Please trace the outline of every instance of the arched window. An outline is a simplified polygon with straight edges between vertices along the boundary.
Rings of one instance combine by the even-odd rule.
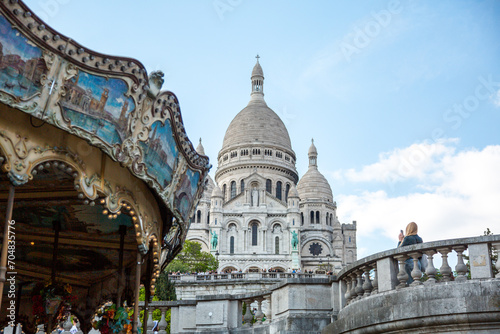
[[[255,223],[251,225],[252,235],[252,246],[256,246],[257,244],[258,234],[257,236],[258,230],[258,225],[259,224]]]
[[[234,181],[232,181],[230,185],[230,190],[231,194],[230,192],[231,199],[235,197],[236,195],[236,182]]]
[[[314,211],[310,211],[310,224],[314,224]]]
[[[226,198],[226,184],[224,184],[223,187],[223,199],[225,202]]]
[[[243,193],[245,188],[245,184],[244,180],[241,180],[240,185],[240,193]]]
[[[266,190],[268,193],[272,193],[272,181],[269,179],[267,179],[266,182]]]
[[[330,214],[330,226],[333,226],[333,214]]]
[[[287,183],[286,185],[285,194],[285,201],[289,200],[288,199],[288,195],[290,188],[290,184]]]
[[[230,254],[234,254],[234,236],[231,236],[230,239]]]
[[[195,222],[200,223],[201,221],[201,212],[199,209],[197,212],[197,221]]]
[[[279,238],[277,235],[275,238],[275,254],[279,254]]]
[[[326,225],[330,225],[329,220],[329,213],[326,213],[325,222]]]
[[[318,211],[316,211],[316,224],[320,224],[321,223],[320,218],[320,212]]]
[[[210,222],[210,214],[208,211],[207,216],[207,222],[205,223],[209,224]]]
[[[301,212],[301,226],[305,225],[304,224],[304,214],[305,213]]]
[[[276,197],[281,200],[282,198],[282,182],[280,181],[279,180],[276,184]]]

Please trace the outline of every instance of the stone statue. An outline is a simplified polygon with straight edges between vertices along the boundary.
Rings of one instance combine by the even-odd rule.
[[[148,78],[148,82],[149,86],[148,91],[149,96],[153,98],[157,96],[160,91],[164,81],[163,76],[164,78],[164,73],[161,71],[152,71]]]
[[[211,240],[211,245],[213,250],[217,249],[218,241],[218,236],[216,232],[214,231],[212,231],[211,234],[212,235]]]
[[[292,236],[291,245],[292,243],[292,248],[293,250],[297,250],[298,244],[298,235],[296,231],[292,230],[291,232]]]
[[[259,194],[257,188],[253,188],[251,195],[252,199],[252,206],[258,206],[259,204]]]

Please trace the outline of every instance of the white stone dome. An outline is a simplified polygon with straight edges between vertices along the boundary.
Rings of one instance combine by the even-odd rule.
[[[330,186],[328,182],[324,176],[320,173],[317,167],[317,151],[313,141],[311,145],[308,152],[309,158],[309,169],[299,181],[297,185],[297,189],[299,196],[301,200],[325,200],[329,202],[333,202],[333,194]]]
[[[292,152],[290,137],[284,124],[277,114],[267,106],[266,102],[262,99],[256,99],[252,98],[248,105],[236,115],[230,124],[225,134],[223,142],[222,150],[235,145],[256,143],[273,146],[277,146]]]

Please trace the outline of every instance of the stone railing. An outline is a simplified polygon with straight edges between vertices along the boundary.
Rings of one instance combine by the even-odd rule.
[[[146,329],[145,334],[152,334],[156,332],[159,334],[165,334],[168,332],[167,329],[168,323],[166,320],[166,315],[167,311],[173,306],[171,305],[176,305],[176,302],[160,301],[156,301],[148,303],[147,308],[148,312],[147,313]],[[153,320],[153,313],[156,309],[161,311],[161,319],[158,321],[156,329],[155,327],[155,323]],[[139,302],[139,306],[140,310],[145,310],[145,302]],[[138,328],[144,328],[139,319]]]
[[[331,325],[334,329],[331,333],[351,333],[362,327],[368,333],[381,333],[396,329],[410,331],[418,326],[414,319],[418,317],[422,325],[429,321],[429,326],[456,326],[450,333],[461,328],[455,323],[460,320],[472,327],[476,323],[484,322],[484,316],[494,323],[500,320],[500,300],[498,288],[500,287],[500,274],[493,276],[491,253],[493,249],[500,250],[500,234],[480,237],[445,240],[413,245],[394,249],[372,255],[358,261],[344,268],[337,276],[338,282],[333,285],[333,297],[333,317],[338,319]],[[412,284],[407,284],[409,277],[405,269],[405,262],[409,258],[414,264],[411,272]],[[418,265],[419,258],[427,256],[428,267],[422,272]],[[447,258],[453,254],[456,259],[456,264],[452,269]],[[484,291],[496,300],[490,302],[482,297]],[[468,251],[469,267],[464,262],[464,251]],[[371,316],[381,312],[389,316],[379,318]],[[496,261],[496,269],[500,269],[500,261]],[[453,303],[448,301],[451,295],[454,299]],[[499,304],[498,308],[492,306]]]
[[[267,272],[263,273],[238,273],[216,274],[207,274],[209,275],[198,274],[169,275],[170,281],[182,282],[210,281],[237,280],[277,280],[295,278],[326,278],[329,276],[325,274],[294,273],[274,272]]]

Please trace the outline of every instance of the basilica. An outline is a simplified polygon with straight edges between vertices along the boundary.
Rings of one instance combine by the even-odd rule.
[[[337,206],[328,182],[318,169],[318,153],[313,141],[308,152],[309,166],[307,171],[300,179],[295,166],[296,158],[287,129],[277,114],[268,107],[264,99],[264,74],[257,57],[251,76],[251,97],[248,105],[235,116],[225,134],[222,147],[218,155],[218,167],[215,174],[215,182],[208,176],[204,192],[192,219],[187,239],[201,244],[204,251],[211,252],[219,261],[219,272],[239,271],[244,272],[269,271],[290,271],[337,272],[344,266],[356,261],[356,222],[341,225],[336,214]],[[205,153],[200,140],[197,150],[201,155]]]

